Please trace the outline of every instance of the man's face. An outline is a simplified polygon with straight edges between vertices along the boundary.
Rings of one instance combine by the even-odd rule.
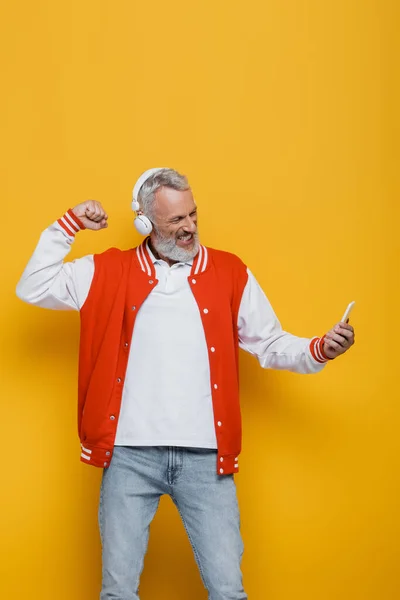
[[[163,187],[157,191],[153,208],[153,231],[151,235],[152,244],[159,255],[166,257],[172,260],[185,262],[195,257],[199,249],[199,243],[197,229],[197,208],[195,204],[191,190],[181,191],[166,187]]]

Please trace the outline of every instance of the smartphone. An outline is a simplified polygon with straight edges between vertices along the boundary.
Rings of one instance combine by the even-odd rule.
[[[353,302],[350,302],[341,320],[341,322],[342,322],[346,323],[349,318],[351,312],[355,304],[355,301],[351,301]]]

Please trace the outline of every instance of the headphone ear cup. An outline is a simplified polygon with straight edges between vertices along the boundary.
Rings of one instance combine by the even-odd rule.
[[[134,221],[134,225],[137,231],[142,235],[147,235],[151,233],[152,231],[152,225],[150,220],[144,215],[140,215],[136,217]]]

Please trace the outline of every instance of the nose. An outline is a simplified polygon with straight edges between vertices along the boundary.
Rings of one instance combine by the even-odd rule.
[[[184,228],[187,232],[193,233],[195,232],[197,228],[197,224],[195,220],[189,216],[188,216],[185,223]]]

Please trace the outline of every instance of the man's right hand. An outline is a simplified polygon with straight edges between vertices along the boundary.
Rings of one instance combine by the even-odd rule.
[[[89,200],[77,205],[77,206],[72,209],[73,213],[79,218],[87,229],[98,230],[109,227],[107,222],[108,216],[99,201]]]

